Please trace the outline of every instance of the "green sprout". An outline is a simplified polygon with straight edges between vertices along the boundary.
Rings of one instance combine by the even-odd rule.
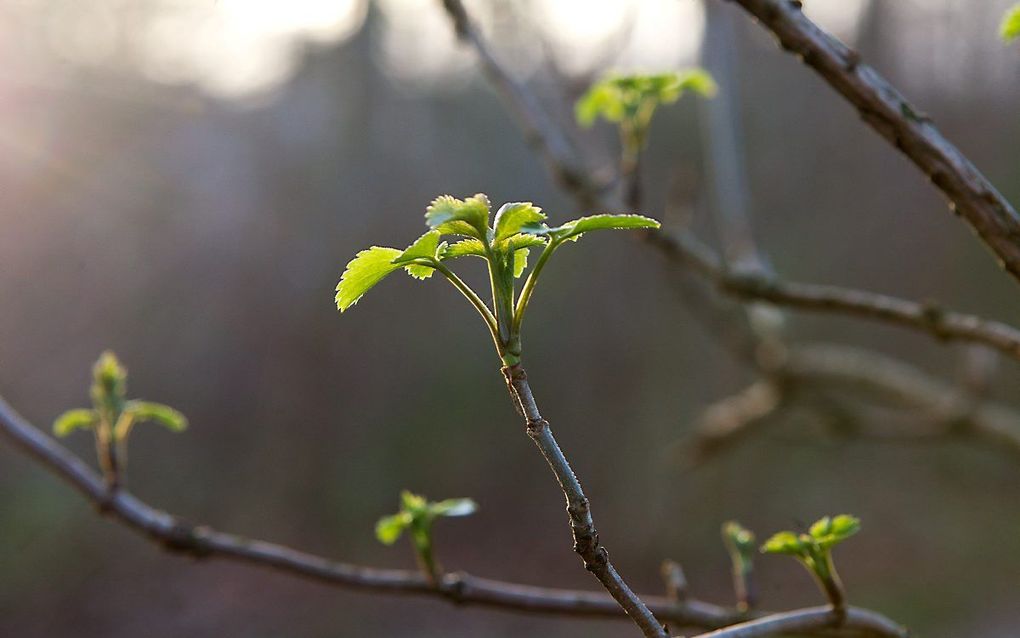
[[[733,581],[738,603],[738,611],[747,612],[754,605],[756,596],[752,586],[753,564],[754,555],[757,548],[755,536],[753,532],[743,527],[737,521],[728,521],[722,527],[722,533],[723,541],[731,560]]]
[[[112,352],[104,351],[93,366],[93,381],[90,391],[93,409],[75,409],[65,412],[54,421],[53,429],[56,436],[63,437],[79,429],[92,430],[95,438],[98,458],[106,480],[111,490],[116,488],[126,467],[127,457],[127,440],[135,424],[149,421],[157,423],[173,431],[183,431],[187,426],[187,420],[181,413],[163,404],[126,399],[127,372]]]
[[[490,202],[483,193],[463,200],[444,195],[436,198],[426,210],[425,217],[429,230],[404,250],[375,246],[360,252],[347,265],[336,288],[336,302],[341,313],[355,305],[366,292],[392,272],[403,269],[415,279],[426,279],[438,271],[474,306],[485,322],[504,365],[509,367],[519,363],[521,356],[521,325],[541,272],[553,253],[567,242],[572,242],[591,231],[606,229],[655,229],[660,223],[648,217],[624,214],[602,214],[579,218],[554,227],[547,226],[545,213],[529,202],[507,203],[500,207],[490,225]],[[483,259],[487,263],[492,297],[492,308],[446,265],[453,260],[469,256]],[[541,248],[541,252],[517,295],[516,282],[527,270],[529,253],[532,248]],[[452,236],[453,244],[442,240]]]
[[[829,599],[835,609],[840,610],[845,609],[845,594],[831,557],[831,548],[858,532],[860,528],[860,520],[850,515],[843,514],[833,517],[823,517],[810,526],[808,533],[799,534],[789,531],[779,532],[766,541],[760,550],[765,553],[789,554],[795,557],[808,569]]]
[[[700,68],[687,71],[629,75],[609,74],[594,84],[575,104],[575,116],[583,126],[591,126],[599,117],[619,125],[625,172],[631,170],[636,163],[638,155],[646,142],[647,134],[652,118],[658,106],[675,102],[688,90],[706,97],[712,97],[717,91],[717,87],[710,74]]]
[[[401,506],[398,513],[381,518],[376,525],[376,537],[382,544],[391,545],[397,541],[405,530],[410,530],[410,537],[414,547],[419,564],[426,577],[434,584],[438,584],[441,568],[433,556],[432,525],[438,517],[460,517],[469,515],[477,511],[477,505],[473,500],[466,498],[448,499],[437,502],[430,502],[424,497],[405,490],[401,494]]]
[[[1003,17],[999,27],[1000,37],[1006,42],[1010,42],[1019,37],[1020,37],[1020,3],[1007,10]]]

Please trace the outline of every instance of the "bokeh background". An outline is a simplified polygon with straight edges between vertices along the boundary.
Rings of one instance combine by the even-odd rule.
[[[193,424],[183,436],[141,427],[132,439],[130,488],[145,500],[192,520],[367,565],[412,567],[409,548],[379,546],[371,530],[405,487],[436,498],[470,496],[481,503],[479,514],[437,527],[440,557],[448,568],[535,584],[595,588],[571,551],[561,497],[509,405],[487,337],[473,312],[447,285],[394,275],[341,318],[333,305],[333,287],[350,256],[369,244],[404,246],[421,232],[423,207],[437,194],[487,192],[495,202],[532,199],[558,220],[581,212],[556,189],[433,0],[0,0],[0,393],[41,428],[66,408],[86,404],[89,367],[101,350],[112,347],[130,367],[130,394],[178,406]],[[837,556],[852,602],[880,609],[926,636],[1012,636],[1020,617],[1014,596],[1020,571],[1020,459],[1004,450],[960,440],[932,446],[831,439],[782,420],[696,470],[683,469],[669,452],[706,405],[744,387],[753,376],[695,320],[676,291],[677,268],[628,236],[604,234],[564,250],[545,275],[524,333],[529,371],[538,397],[588,490],[603,538],[622,572],[642,592],[661,592],[658,567],[664,557],[682,561],[696,596],[723,603],[733,599],[718,526],[734,516],[763,535],[829,513],[854,512],[866,526]],[[605,636],[633,635],[624,623],[534,617],[332,589],[254,568],[173,557],[96,514],[78,495],[5,443],[0,443],[0,635],[22,638],[88,637]],[[1018,290],[918,172],[861,123],[855,112],[732,6],[732,90],[756,232],[779,272],[796,279],[869,288],[1020,322]],[[806,0],[807,13],[850,44],[924,109],[1012,201],[1020,201],[1020,49],[1001,44],[995,31],[1007,0]],[[608,68],[674,69],[699,63],[705,8],[694,0],[469,2],[499,54],[563,124],[570,126],[569,101]],[[697,231],[709,241],[703,105],[686,98],[656,118],[647,163],[649,214],[694,215]],[[893,328],[831,317],[792,315],[790,333],[805,340],[832,338],[893,353],[949,380],[958,375],[962,350]],[[819,593],[793,560],[761,559],[762,604],[775,609],[819,603]],[[611,129],[598,127],[578,135],[592,167],[607,167],[614,143]],[[994,396],[1014,401],[1018,364],[1004,360],[995,375]],[[82,434],[67,443],[91,461],[91,440]]]

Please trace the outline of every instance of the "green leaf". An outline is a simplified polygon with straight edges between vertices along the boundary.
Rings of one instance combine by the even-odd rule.
[[[413,278],[423,280],[432,276],[436,272],[433,267],[421,264],[408,264],[408,262],[418,259],[442,260],[440,253],[445,249],[445,244],[440,244],[440,233],[436,231],[429,231],[414,242],[397,257],[393,260],[393,264],[404,265],[405,271]]]
[[[395,270],[402,267],[398,264],[394,264],[393,260],[402,254],[402,251],[392,248],[374,246],[366,250],[359,252],[353,260],[349,262],[336,288],[337,293],[335,298],[338,308],[342,313],[357,303],[365,293],[380,281]]]
[[[427,511],[428,502],[424,496],[417,495],[407,490],[401,491],[401,507],[403,511],[409,513],[413,518]]]
[[[430,504],[429,509],[432,514],[436,516],[453,517],[458,517],[470,515],[477,511],[477,504],[472,499],[466,498],[457,498],[455,499],[448,499]]]
[[[705,97],[712,97],[718,88],[708,72],[701,69],[692,69],[684,72],[670,72],[654,74],[608,75],[593,85],[575,104],[575,116],[581,125],[590,126],[599,116],[611,122],[628,122],[631,127],[646,127],[657,105],[675,102],[687,91],[695,92]]]
[[[775,534],[766,541],[760,550],[765,553],[772,553],[796,555],[804,555],[807,550],[808,543],[800,536],[790,531],[783,531]]]
[[[599,82],[592,86],[577,102],[575,106],[575,117],[582,126],[590,127],[600,116],[611,122],[618,122],[622,120],[624,115],[623,101],[617,89],[611,84],[604,82]]]
[[[518,203],[505,203],[497,212],[494,223],[494,241],[498,242],[508,238],[520,231],[523,226],[536,224],[546,219],[546,215],[542,213],[540,208],[536,207],[530,202],[522,202]]]
[[[809,529],[809,534],[822,549],[828,549],[857,533],[860,529],[860,520],[850,515],[843,514],[831,518],[827,516],[815,522]]]
[[[185,430],[188,424],[187,419],[178,411],[163,404],[134,400],[128,402],[125,409],[137,422],[152,421],[173,431],[178,432]]]
[[[425,214],[427,226],[443,234],[461,235],[483,239],[487,236],[490,205],[487,196],[483,194],[477,194],[464,200],[460,200],[448,195],[444,195],[436,198],[427,209]]]
[[[521,277],[527,267],[530,250],[531,249],[525,248],[514,251],[513,274],[515,279]]]
[[[108,350],[103,352],[93,366],[93,382],[90,392],[91,397],[97,406],[102,405],[107,409],[112,408],[118,409],[126,394],[127,371],[121,364],[114,353]]]
[[[557,241],[561,241],[575,238],[584,233],[595,230],[612,229],[640,229],[645,228],[656,229],[660,227],[660,223],[654,219],[640,215],[624,214],[600,214],[584,217],[570,221],[558,227],[549,229],[545,231]]]
[[[485,245],[478,239],[471,239],[463,240],[450,245],[443,258],[452,259],[467,256],[475,256],[485,258]]]
[[[1017,4],[1008,10],[1004,15],[1000,25],[1000,36],[1005,42],[1009,42],[1020,36],[1020,4]]]
[[[411,516],[405,512],[400,513],[380,518],[376,525],[375,531],[377,539],[382,543],[386,545],[391,545],[398,540],[402,533],[411,523]]]
[[[56,436],[63,437],[78,429],[90,429],[94,427],[98,421],[98,415],[95,410],[85,409],[74,409],[66,412],[59,416],[55,421],[53,425],[53,430]]]
[[[403,264],[416,259],[436,259],[440,241],[440,233],[434,230],[426,233],[413,242],[410,246],[394,259],[392,263],[397,264]]]
[[[723,525],[722,530],[723,537],[728,547],[745,557],[751,554],[755,548],[756,539],[754,533],[745,528],[735,521],[729,521]]]

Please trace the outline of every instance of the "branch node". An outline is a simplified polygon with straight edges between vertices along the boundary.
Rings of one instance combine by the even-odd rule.
[[[166,550],[172,553],[181,553],[190,555],[197,559],[204,558],[211,554],[211,550],[200,535],[200,528],[180,521],[176,521],[165,533],[156,535]]]

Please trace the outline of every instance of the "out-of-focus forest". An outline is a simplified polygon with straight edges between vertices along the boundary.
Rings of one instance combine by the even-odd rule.
[[[445,567],[526,583],[596,589],[570,550],[562,499],[508,403],[491,344],[471,308],[442,282],[394,276],[340,318],[332,290],[352,254],[371,244],[403,246],[421,233],[424,206],[439,193],[534,201],[556,221],[581,213],[550,179],[435,2],[424,0],[257,0],[0,0],[0,393],[41,428],[66,408],[87,404],[88,368],[102,349],[114,349],[130,369],[130,394],[179,407],[192,423],[183,436],[141,427],[132,439],[129,488],[145,500],[194,521],[358,563],[412,568],[410,548],[381,546],[372,533],[377,517],[394,511],[403,487],[437,498],[471,496],[481,504],[476,516],[437,524],[437,550]],[[660,592],[659,561],[669,557],[684,564],[693,595],[726,604],[733,599],[719,525],[732,517],[763,534],[844,510],[862,517],[864,531],[836,552],[851,602],[883,611],[925,636],[1010,636],[1020,619],[1014,597],[1020,566],[1020,458],[1004,449],[963,439],[924,444],[894,444],[835,437],[804,414],[788,414],[696,469],[679,464],[676,446],[705,406],[744,387],[753,376],[692,317],[677,290],[678,268],[636,240],[597,235],[565,251],[546,272],[524,332],[531,383],[591,497],[603,540],[620,570],[640,592]],[[241,565],[173,557],[101,516],[65,485],[5,443],[0,444],[0,635],[22,638],[151,636],[340,637],[353,636],[618,636],[635,630],[621,622],[538,617],[333,589]],[[755,232],[782,276],[931,300],[1009,322],[1020,322],[1020,292],[920,173],[861,123],[855,111],[733,6],[735,76],[721,87],[736,99]],[[1020,201],[1020,50],[997,39],[997,24],[1008,0],[804,0],[806,13],[855,48],[930,116],[1008,198]],[[523,1],[470,3],[499,55],[561,121],[570,124],[569,102],[607,68],[676,69],[698,64],[706,13],[696,0]],[[656,116],[645,165],[649,215],[690,216],[699,235],[712,241],[704,141],[705,104],[686,98]],[[832,338],[889,352],[948,379],[957,378],[964,349],[896,328],[832,316],[793,314],[788,332],[803,340]],[[759,559],[762,603],[770,609],[819,604],[819,594],[794,561]],[[580,135],[591,166],[610,166],[614,132],[602,125]],[[1020,380],[1016,361],[1005,360],[996,371],[993,395],[1009,403]],[[92,441],[84,434],[67,442],[92,461]]]

